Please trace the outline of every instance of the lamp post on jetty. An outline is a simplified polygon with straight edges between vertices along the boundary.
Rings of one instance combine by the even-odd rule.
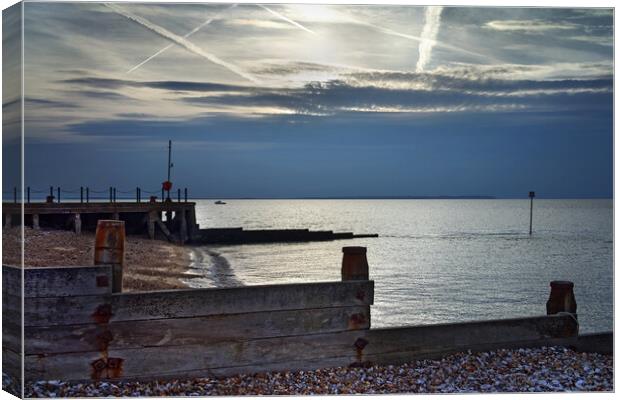
[[[171,178],[171,169],[173,165],[171,161],[171,140],[169,140],[168,151],[167,175],[167,179],[163,184],[163,188],[166,192],[167,193],[166,200],[170,200],[170,191],[172,187],[172,184],[170,180]]]
[[[535,197],[535,193],[534,191],[530,191],[529,193],[530,203],[530,218],[529,231],[529,235],[532,235],[532,228],[533,210],[533,198]]]

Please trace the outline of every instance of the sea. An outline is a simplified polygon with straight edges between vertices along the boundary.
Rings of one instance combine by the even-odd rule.
[[[554,280],[568,280],[574,282],[580,333],[613,330],[613,200],[561,200],[535,199],[533,209],[533,234],[529,236],[530,200],[461,199],[376,200],[227,200],[225,205],[216,205],[213,200],[197,200],[197,221],[201,228],[240,227],[247,229],[270,229],[303,228],[361,234],[376,233],[380,237],[324,242],[204,246],[195,248],[190,272],[199,276],[186,280],[191,287],[218,287],[340,280],[342,246],[366,246],[370,277],[375,283],[375,299],[371,309],[372,327],[430,324],[542,315],[550,292],[549,283]]]

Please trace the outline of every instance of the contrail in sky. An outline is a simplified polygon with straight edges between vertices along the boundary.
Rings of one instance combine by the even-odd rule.
[[[189,51],[206,59],[216,64],[224,67],[236,74],[254,83],[258,83],[254,77],[238,68],[238,67],[223,60],[214,55],[208,53],[185,38],[177,35],[147,20],[128,11],[122,9],[116,5],[111,3],[105,3],[105,5],[113,10],[117,13],[149,29],[159,35],[183,47]]]
[[[237,6],[237,4],[234,4],[217,14],[213,17],[205,21],[200,25],[182,37],[187,38],[189,37],[205,26],[209,24],[221,15],[223,12],[228,10]],[[133,67],[127,71],[128,74],[134,71],[142,66],[151,60],[164,52],[175,45],[171,43],[149,57],[140,63]]]
[[[381,32],[385,34],[404,38],[422,43],[423,42],[429,40],[422,37],[418,36],[411,35],[399,32],[381,26],[351,18],[350,20],[361,25],[364,25]],[[468,50],[461,47],[453,46],[446,43],[440,42],[436,40],[432,40],[433,46],[435,46],[462,53],[470,55],[487,59],[496,60],[496,59],[490,56]]]
[[[416,72],[423,72],[424,68],[431,58],[433,46],[435,45],[440,24],[443,7],[439,6],[431,6],[426,7],[425,18],[425,24],[421,34],[422,40],[419,46],[419,56],[416,68]]]
[[[257,4],[260,7],[269,12],[275,16],[299,28],[309,33],[316,35],[317,34],[313,31],[307,28],[295,21],[290,19],[283,15],[263,5]]]

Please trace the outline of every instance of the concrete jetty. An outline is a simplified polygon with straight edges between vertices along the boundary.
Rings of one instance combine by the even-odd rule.
[[[166,200],[162,202],[98,202],[28,203],[24,204],[24,224],[35,229],[41,228],[70,229],[79,234],[82,230],[95,231],[98,220],[124,220],[127,234],[147,235],[152,239],[161,239],[184,244],[231,244],[293,242],[326,241],[367,237],[377,237],[377,234],[355,234],[351,232],[313,231],[301,229],[247,230],[240,228],[217,228],[201,229],[196,222],[195,202]],[[5,203],[3,205],[3,224],[5,228],[21,225],[22,205],[18,203]]]
[[[152,239],[166,239],[174,242],[187,243],[198,237],[198,227],[196,223],[195,208],[195,202],[181,202],[165,201],[140,203],[135,202],[45,203],[32,203],[24,204],[24,224],[35,229],[43,227],[61,229],[71,229],[79,234],[82,230],[95,231],[98,221],[110,219],[124,221],[127,234],[147,234]],[[21,224],[21,204],[3,203],[3,224],[5,228]]]

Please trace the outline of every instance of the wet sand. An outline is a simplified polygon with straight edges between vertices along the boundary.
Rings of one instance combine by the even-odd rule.
[[[191,262],[191,248],[177,245],[157,240],[151,240],[141,237],[127,236],[125,252],[125,268],[123,282],[123,291],[140,291],[185,288],[189,287],[182,281],[192,277],[187,272]],[[27,227],[25,231],[25,265],[30,267],[47,266],[72,266],[77,265],[86,266],[93,265],[94,249],[94,233],[88,232],[77,235],[71,231],[49,230],[34,230]],[[2,229],[2,264],[20,265],[21,261],[20,228]]]
[[[191,275],[184,281],[189,287],[196,288],[220,288],[244,286],[244,283],[238,279],[228,260],[219,253],[204,246],[194,247],[191,254],[192,261],[190,271]]]

